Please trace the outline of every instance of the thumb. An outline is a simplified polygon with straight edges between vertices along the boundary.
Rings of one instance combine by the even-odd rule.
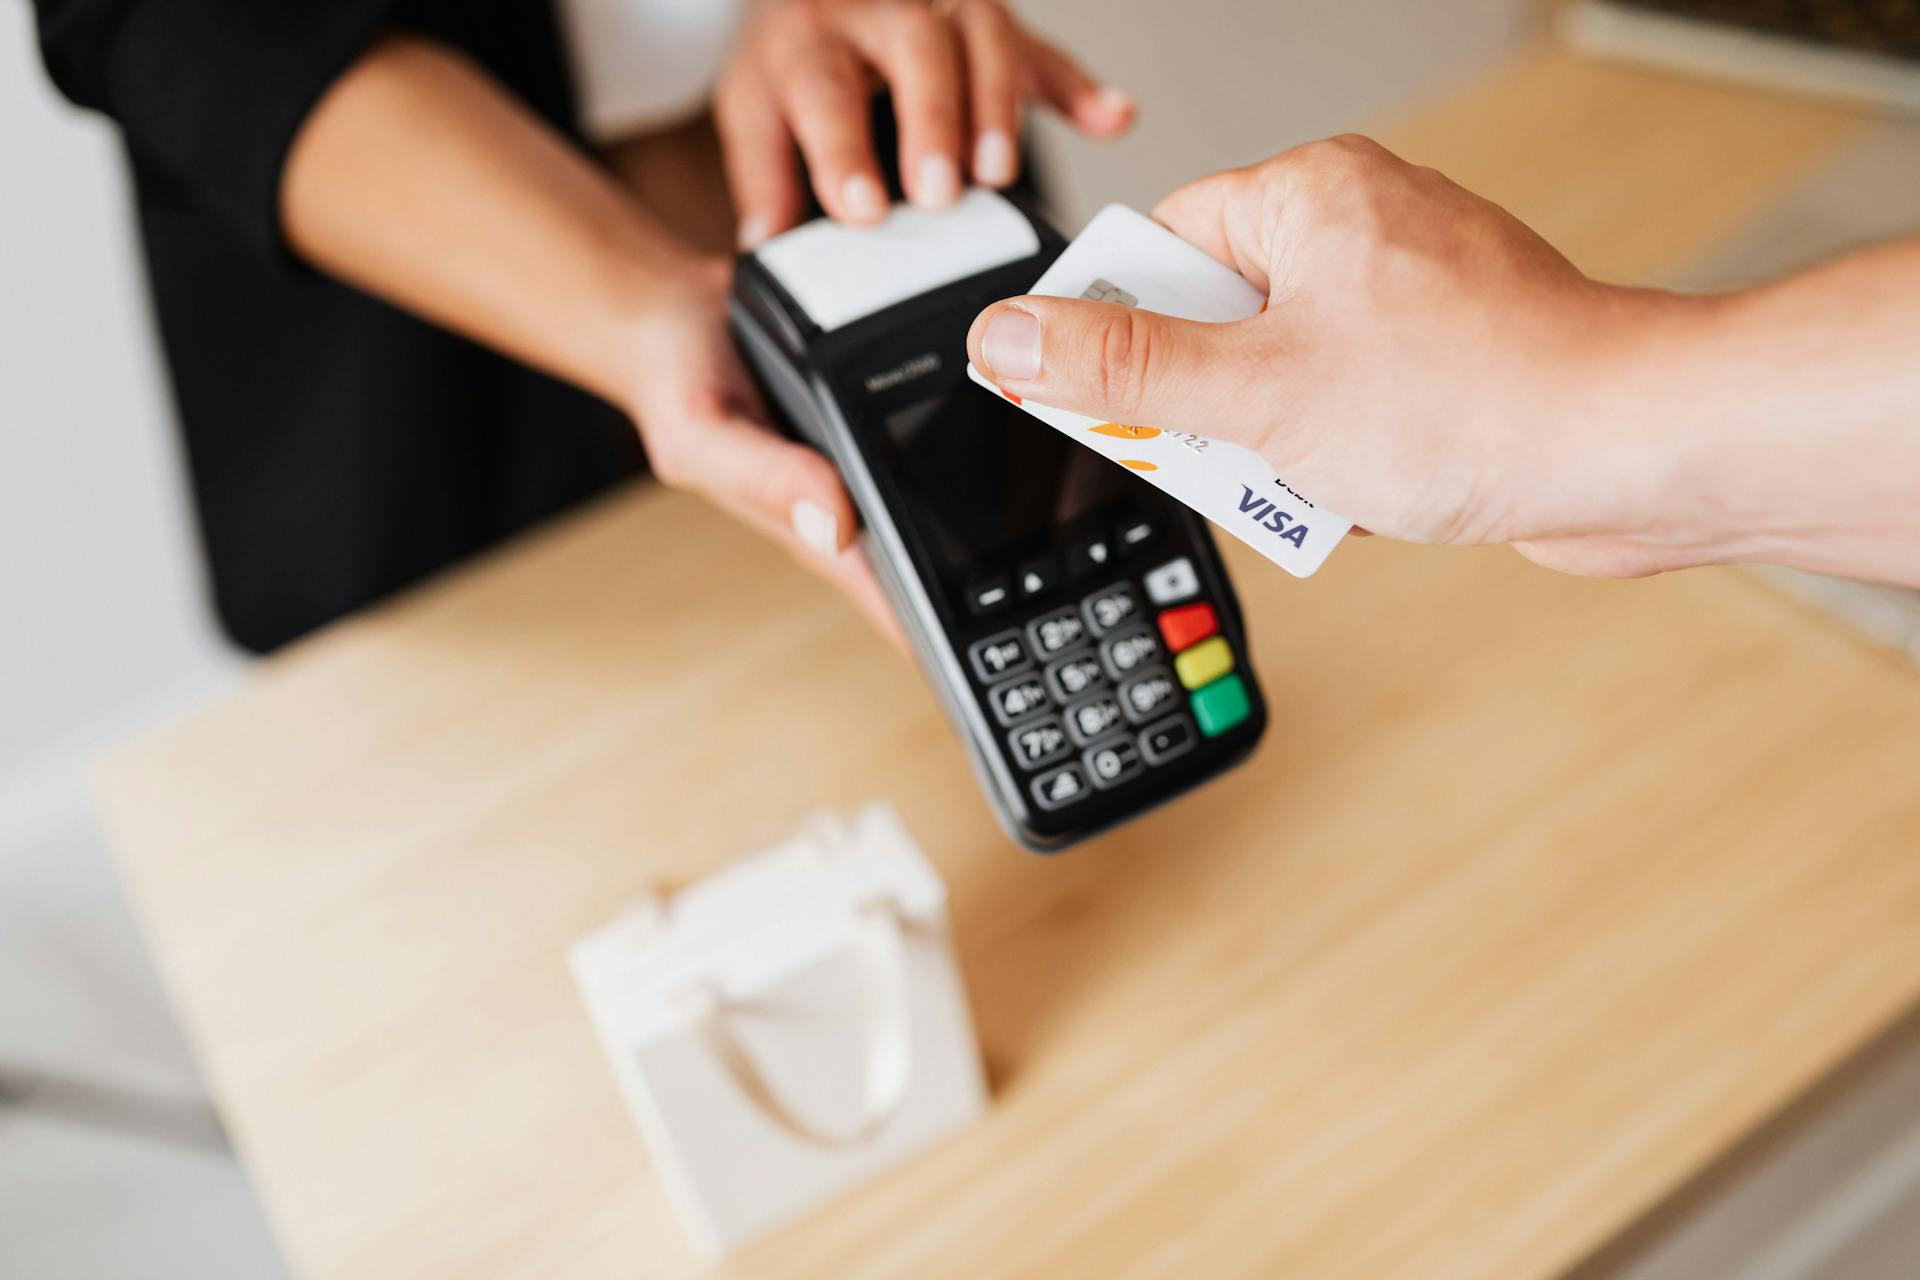
[[[986,377],[1004,390],[1051,406],[1108,420],[1221,436],[1223,425],[1239,421],[1245,410],[1231,411],[1253,363],[1249,358],[1250,334],[1241,324],[1205,324],[1111,303],[1031,296],[995,303],[975,318],[968,336],[968,356]]]

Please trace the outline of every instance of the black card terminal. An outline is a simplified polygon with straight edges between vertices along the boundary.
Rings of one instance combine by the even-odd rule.
[[[1248,754],[1266,728],[1265,701],[1250,665],[1239,606],[1204,520],[1127,471],[1067,439],[966,378],[965,334],[986,304],[1025,292],[1065,244],[1023,201],[978,191],[968,196],[985,218],[895,213],[883,236],[813,223],[740,258],[729,312],[741,347],[785,424],[837,464],[864,522],[863,547],[918,658],[966,745],[981,784],[1007,833],[1032,851],[1054,852],[1138,814],[1232,767]]]

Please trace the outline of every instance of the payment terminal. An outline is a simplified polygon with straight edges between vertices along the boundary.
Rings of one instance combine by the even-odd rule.
[[[865,524],[862,545],[918,658],[967,747],[978,778],[1005,830],[1027,849],[1050,853],[1126,820],[1234,766],[1265,731],[1266,707],[1249,661],[1239,606],[1204,521],[1126,470],[1028,417],[966,377],[965,337],[973,317],[990,302],[1024,292],[1065,245],[1060,236],[1017,200],[975,189],[950,211],[927,213],[899,206],[881,227],[852,228],[819,219],[773,239],[739,261],[730,315],[745,355],[786,424],[837,464]]]

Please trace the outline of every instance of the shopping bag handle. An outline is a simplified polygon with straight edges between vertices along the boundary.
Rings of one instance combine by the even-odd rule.
[[[788,1134],[810,1144],[840,1150],[862,1147],[878,1136],[901,1109],[911,1077],[911,1039],[903,923],[890,903],[879,903],[864,908],[856,915],[855,947],[862,990],[862,1021],[866,1038],[864,1096],[859,1121],[842,1131],[813,1124],[784,1103],[731,1027],[731,1015],[752,1011],[752,1003],[731,1001],[715,986],[700,988],[694,1025],[707,1047],[738,1088],[766,1117]]]

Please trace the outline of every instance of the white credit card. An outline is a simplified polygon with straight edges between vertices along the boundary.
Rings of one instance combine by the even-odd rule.
[[[1288,485],[1258,453],[1223,440],[1144,425],[1110,423],[1012,396],[994,385],[969,363],[969,377],[1085,446],[1132,471],[1300,578],[1313,573],[1351,527],[1351,522],[1316,505]],[[1266,298],[1236,272],[1148,218],[1124,206],[1110,205],[1100,211],[1027,292],[1038,295],[1111,301],[1195,321],[1227,323],[1258,315]]]

